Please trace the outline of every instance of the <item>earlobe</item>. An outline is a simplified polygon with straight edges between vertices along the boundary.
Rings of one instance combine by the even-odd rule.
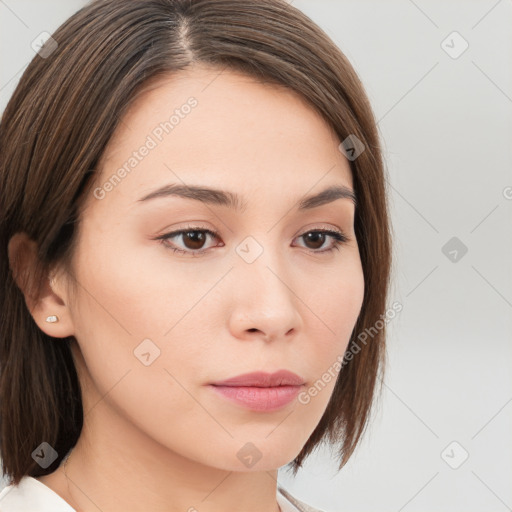
[[[60,292],[56,277],[47,277],[41,285],[33,281],[38,274],[35,270],[37,265],[37,244],[24,233],[16,233],[10,240],[8,246],[8,255],[13,277],[18,287],[24,295],[27,308],[40,329],[50,336],[62,338],[74,335],[74,329],[66,302],[66,297]]]

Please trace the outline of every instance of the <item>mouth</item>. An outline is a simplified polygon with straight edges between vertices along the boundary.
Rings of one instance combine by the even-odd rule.
[[[238,376],[225,380],[212,383],[210,386],[215,392],[224,398],[242,407],[256,411],[275,411],[280,409],[291,403],[304,386],[305,382],[302,378],[292,372],[285,370],[281,370],[271,374],[263,372],[255,372]]]

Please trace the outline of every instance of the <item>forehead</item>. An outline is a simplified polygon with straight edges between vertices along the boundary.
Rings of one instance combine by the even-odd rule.
[[[259,189],[266,190],[277,187],[282,194],[289,190],[292,195],[307,191],[326,175],[330,185],[335,178],[348,186],[352,185],[351,171],[347,160],[338,149],[339,141],[331,127],[300,95],[287,88],[257,81],[251,77],[236,71],[202,67],[195,67],[152,82],[133,102],[121,121],[101,159],[97,181],[100,187],[105,184],[109,190],[106,196],[110,202],[124,199],[133,202],[157,186],[173,183],[200,184],[235,189],[241,194]]]

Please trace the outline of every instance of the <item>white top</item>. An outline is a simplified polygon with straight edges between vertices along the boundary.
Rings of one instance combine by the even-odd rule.
[[[0,512],[77,512],[64,499],[44,484],[35,478],[28,476],[24,476],[21,480],[18,486],[8,485],[0,492]],[[323,512],[309,506],[293,497],[285,490],[278,486],[278,490],[276,498],[282,512]]]

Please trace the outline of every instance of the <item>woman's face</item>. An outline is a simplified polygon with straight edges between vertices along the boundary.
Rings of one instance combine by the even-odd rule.
[[[240,73],[196,68],[159,82],[158,86],[138,98],[121,123],[101,161],[101,175],[83,207],[73,268],[78,286],[74,299],[68,301],[70,318],[84,364],[80,371],[89,436],[109,446],[128,442],[134,448],[155,446],[201,464],[236,471],[275,469],[294,460],[319,422],[331,396],[336,378],[317,381],[334,368],[344,353],[362,305],[364,282],[359,252],[354,230],[354,202],[348,197],[331,197],[330,201],[311,201],[299,208],[300,200],[334,186],[354,190],[349,163],[338,147],[339,141],[322,118],[291,91],[259,83]],[[235,388],[242,402],[231,400],[210,384],[251,372],[273,372],[285,369],[297,374],[305,384],[291,392],[292,400],[279,403],[280,392]],[[187,192],[188,197],[157,191],[172,186],[216,189],[224,192]],[[317,231],[341,232],[347,240],[338,244],[334,236]]]

